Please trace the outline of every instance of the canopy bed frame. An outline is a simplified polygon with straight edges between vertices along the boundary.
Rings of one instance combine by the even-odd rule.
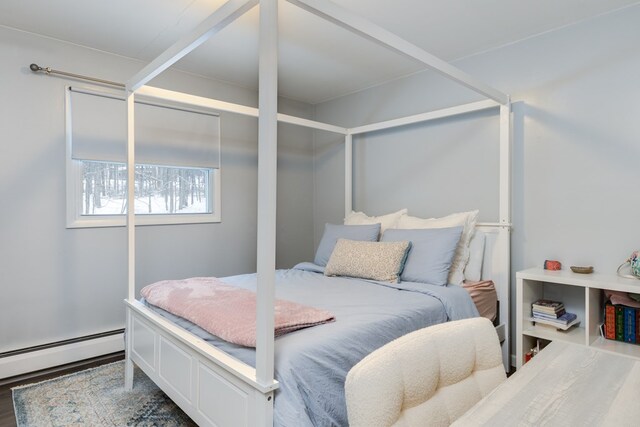
[[[239,114],[258,118],[259,138],[257,252],[257,312],[256,361],[255,368],[238,360],[180,328],[150,310],[135,299],[135,217],[133,209],[128,209],[127,218],[128,252],[128,295],[127,299],[125,389],[132,389],[134,363],[165,391],[194,421],[203,426],[271,426],[273,422],[273,402],[278,383],[274,378],[274,335],[277,127],[278,121],[345,135],[345,213],[352,211],[352,139],[355,135],[489,109],[499,109],[500,121],[499,218],[497,222],[479,224],[478,229],[487,232],[490,259],[485,260],[486,271],[496,284],[500,306],[499,317],[504,324],[503,360],[508,367],[509,358],[510,198],[510,100],[508,96],[383,29],[326,0],[287,0],[308,11],[415,60],[489,99],[482,101],[353,128],[347,128],[277,113],[278,20],[277,0],[229,0],[193,30],[142,69],[126,83],[127,133],[128,206],[134,206],[134,136],[135,132],[134,99],[138,96]],[[148,86],[148,82],[253,7],[260,4],[259,55],[259,109]]]

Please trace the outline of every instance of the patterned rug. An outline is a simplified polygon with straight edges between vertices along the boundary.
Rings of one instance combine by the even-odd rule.
[[[124,360],[35,384],[16,387],[12,389],[15,412],[18,427],[54,427],[71,426],[75,427],[130,426],[149,427],[154,426],[163,427],[196,426],[142,371],[136,368],[134,379],[134,389],[130,392],[124,392]]]

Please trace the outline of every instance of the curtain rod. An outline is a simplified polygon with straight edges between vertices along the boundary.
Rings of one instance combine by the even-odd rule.
[[[49,67],[41,67],[34,63],[32,63],[29,68],[34,72],[45,72],[47,75],[54,74],[70,77],[77,79],[85,80],[123,88],[125,88],[125,84],[97,78],[76,74],[58,70],[53,69]]]

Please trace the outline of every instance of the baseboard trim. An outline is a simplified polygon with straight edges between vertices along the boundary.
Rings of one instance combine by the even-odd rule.
[[[0,358],[0,379],[3,379],[71,363],[100,356],[118,352],[124,350],[124,333],[117,333],[119,334],[106,336],[79,342],[18,354],[11,356]]]

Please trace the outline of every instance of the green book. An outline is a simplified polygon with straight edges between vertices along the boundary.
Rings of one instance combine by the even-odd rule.
[[[615,305],[616,311],[616,340],[620,341],[624,341],[624,306],[620,305]]]

